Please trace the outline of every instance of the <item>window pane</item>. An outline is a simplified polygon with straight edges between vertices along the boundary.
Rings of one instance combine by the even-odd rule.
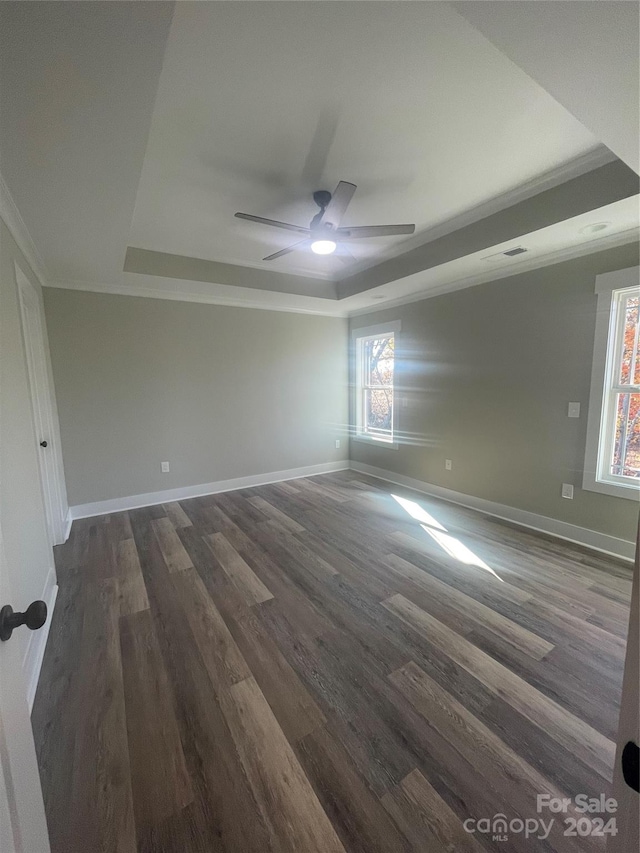
[[[370,340],[365,343],[365,384],[372,385],[393,385],[394,355],[394,336],[390,336],[382,338]]]
[[[629,297],[621,304],[624,313],[623,336],[623,347],[620,376],[620,384],[640,384],[640,352],[639,297]]]
[[[612,474],[640,479],[640,393],[622,393],[617,395],[615,431],[611,470]]]
[[[388,389],[383,390],[367,390],[364,392],[365,414],[365,430],[369,433],[392,438],[393,408],[393,392]]]

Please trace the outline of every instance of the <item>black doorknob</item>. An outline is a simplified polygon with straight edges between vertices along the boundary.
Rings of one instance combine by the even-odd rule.
[[[45,440],[44,440],[40,442],[40,446],[44,448],[45,448],[48,446],[48,442]]]
[[[636,792],[640,793],[640,747],[630,740],[625,746],[622,752],[621,761],[623,776],[626,783]]]
[[[11,637],[14,629],[24,624],[31,630],[35,630],[40,628],[45,624],[47,617],[47,607],[44,601],[38,600],[31,603],[25,612],[14,612],[11,605],[5,605],[0,610],[0,640],[5,641]]]

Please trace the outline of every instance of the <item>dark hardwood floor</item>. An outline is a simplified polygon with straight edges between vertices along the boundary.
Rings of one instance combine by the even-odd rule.
[[[536,794],[597,796],[610,790],[632,570],[625,563],[348,471],[73,522],[70,541],[56,549],[59,593],[32,718],[54,853],[251,853],[390,853],[394,851],[604,851],[604,837],[566,837],[561,814],[546,841],[512,831],[506,843],[462,827],[467,818],[536,818]]]

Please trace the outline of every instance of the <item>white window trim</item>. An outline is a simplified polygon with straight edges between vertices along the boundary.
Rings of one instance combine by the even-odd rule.
[[[352,439],[365,444],[386,449],[399,450],[399,445],[397,441],[399,418],[399,410],[397,390],[397,382],[396,363],[394,363],[394,372],[392,428],[393,440],[390,441],[360,432],[361,388],[359,379],[360,361],[359,342],[364,339],[375,336],[382,336],[388,334],[394,334],[396,352],[397,348],[398,335],[401,330],[401,321],[398,320],[352,330],[352,340],[355,370],[354,392],[354,424]]]
[[[602,479],[600,474],[601,428],[605,404],[606,382],[611,368],[609,342],[615,320],[612,310],[612,296],[614,291],[639,288],[640,267],[634,267],[596,276],[597,312],[587,428],[587,434],[583,480],[583,489],[633,500],[640,501],[640,484],[628,483],[615,483]]]

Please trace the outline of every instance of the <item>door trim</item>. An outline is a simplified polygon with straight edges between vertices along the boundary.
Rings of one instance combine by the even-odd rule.
[[[14,266],[20,313],[23,343],[26,362],[35,440],[39,441],[41,437],[36,435],[38,418],[42,420],[50,445],[50,451],[53,455],[53,464],[49,467],[45,465],[41,456],[38,456],[38,466],[45,512],[52,538],[51,546],[62,543],[66,540],[68,511],[57,420],[54,394],[48,359],[48,343],[42,302],[39,292],[16,261]],[[37,356],[33,346],[33,331],[29,326],[27,301],[33,302],[37,309],[38,333],[45,363],[41,366],[44,379],[44,387],[39,390],[36,386],[37,366],[35,362]]]
[[[30,632],[28,643],[24,656],[22,666],[26,688],[28,708],[31,715],[38,683],[58,591],[55,570],[51,566],[48,571],[41,599],[47,604],[47,619],[44,625],[38,630]]]

